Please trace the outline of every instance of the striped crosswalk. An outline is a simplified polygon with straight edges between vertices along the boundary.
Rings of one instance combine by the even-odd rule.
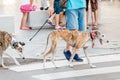
[[[62,70],[56,72],[54,71],[55,72],[51,72],[45,73],[46,72],[36,74],[32,74],[31,76],[33,79],[44,80],[55,80],[59,79],[60,80],[69,78],[78,77],[96,75],[106,74],[115,73],[119,73],[120,71],[120,66],[119,64],[114,66],[109,66],[99,67],[99,66],[96,68],[91,68],[88,66],[87,68],[79,69],[66,70],[60,71]],[[23,72],[36,71],[34,70],[40,71],[44,69],[43,67],[43,63],[33,63],[31,64],[18,66],[14,67],[10,67],[9,69],[16,72]],[[112,55],[108,55],[100,56],[90,57],[91,62],[94,64],[108,63],[111,62],[120,61],[120,54],[116,54]],[[68,61],[66,60],[62,60],[58,61],[55,61],[55,62],[57,66],[58,67],[68,67]],[[74,62],[75,67],[76,66],[80,66],[79,67],[83,65],[87,64],[87,62],[85,58],[83,62]],[[47,62],[46,65],[46,70],[53,69],[55,69],[52,63],[51,62]],[[118,79],[120,78],[116,79],[114,80],[120,80]],[[58,70],[59,70],[59,68],[57,68]]]
[[[117,67],[108,67],[100,68],[92,69],[78,70],[68,71],[62,72],[52,73],[46,74],[34,75],[31,77],[36,78],[42,80],[49,80],[60,79],[73,77],[77,77],[80,76],[78,77],[83,76],[94,75],[101,74],[112,73],[116,72],[120,72],[120,66],[115,66]]]

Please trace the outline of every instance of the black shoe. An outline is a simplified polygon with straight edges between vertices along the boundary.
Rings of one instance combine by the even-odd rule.
[[[83,59],[78,56],[78,54],[75,54],[74,59],[75,61],[79,62],[83,62]]]
[[[46,7],[45,10],[48,10],[49,7]]]
[[[40,10],[43,10],[44,8],[45,7],[40,7]]]

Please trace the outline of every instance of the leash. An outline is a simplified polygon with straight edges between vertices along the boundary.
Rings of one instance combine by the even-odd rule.
[[[29,40],[30,41],[34,38],[45,25],[48,21],[50,17],[54,14],[56,13],[54,12],[55,13],[51,13],[53,14],[49,16],[49,17],[38,30]]]
[[[30,41],[34,38],[45,25],[48,21],[50,17],[51,19],[51,16],[53,16],[55,14],[56,10],[52,13],[53,14],[49,16],[49,18],[48,18],[38,30],[29,40]],[[68,0],[65,0],[62,5],[59,6],[61,7],[66,4]]]

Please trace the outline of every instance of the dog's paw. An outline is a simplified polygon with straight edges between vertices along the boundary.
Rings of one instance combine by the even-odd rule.
[[[73,68],[74,65],[73,64],[69,64],[69,67]]]
[[[8,68],[8,67],[4,65],[1,66],[6,69]]]
[[[91,69],[92,68],[96,68],[96,66],[92,64],[90,64]]]
[[[36,56],[41,56],[41,54],[40,53],[36,53]]]
[[[17,66],[20,66],[20,63],[16,63]]]

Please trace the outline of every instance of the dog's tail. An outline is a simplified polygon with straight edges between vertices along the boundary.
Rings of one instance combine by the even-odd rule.
[[[50,33],[47,38],[46,46],[44,52],[40,53],[43,55],[47,49],[48,45],[48,42],[51,35],[51,33]]]

